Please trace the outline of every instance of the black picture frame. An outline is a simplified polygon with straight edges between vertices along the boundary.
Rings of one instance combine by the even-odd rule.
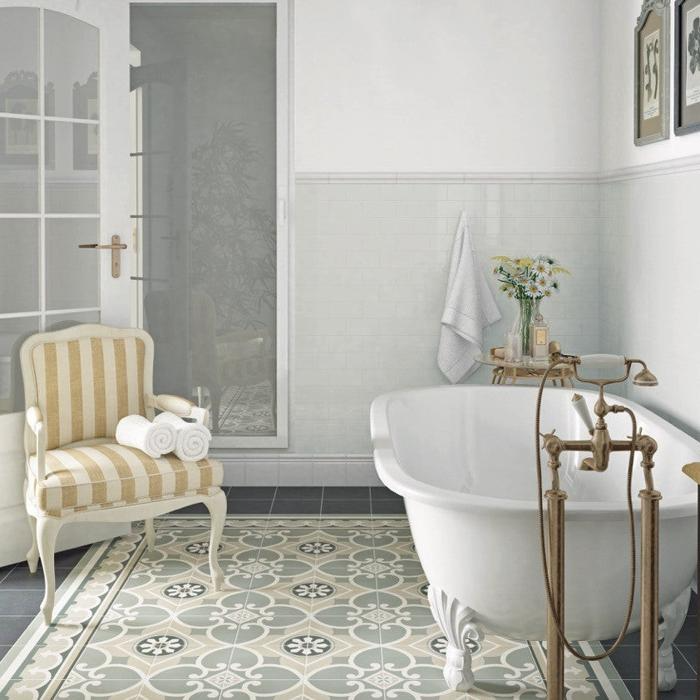
[[[685,86],[685,79],[688,56],[688,35],[685,17],[688,9],[700,8],[700,0],[675,0],[674,15],[674,35],[675,40],[674,61],[674,134],[680,136],[700,130],[700,102],[696,103],[693,116],[689,119],[685,118],[687,106],[685,102],[686,91]]]

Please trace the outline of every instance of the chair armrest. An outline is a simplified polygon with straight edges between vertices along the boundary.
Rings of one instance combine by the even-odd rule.
[[[33,405],[26,410],[26,421],[29,428],[36,436],[37,480],[42,481],[45,477],[45,465],[46,437],[45,428],[42,415],[40,409]]]
[[[693,462],[685,465],[682,470],[686,475],[692,479],[700,486],[700,462]]]
[[[173,395],[165,394],[149,397],[149,405],[161,411],[168,411],[180,417],[192,418],[202,423],[206,423],[208,415],[208,411],[198,406],[192,402],[184,398]]]

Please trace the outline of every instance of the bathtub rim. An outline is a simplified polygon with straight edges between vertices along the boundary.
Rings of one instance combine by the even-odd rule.
[[[535,515],[538,503],[534,497],[536,488],[534,465],[534,454],[532,460],[533,500],[507,499],[452,491],[412,477],[402,467],[395,453],[389,427],[388,408],[391,401],[400,397],[452,391],[473,391],[478,389],[493,391],[531,391],[534,395],[535,386],[519,386],[497,387],[486,384],[466,385],[439,385],[394,391],[380,395],[372,401],[370,409],[371,438],[374,447],[373,456],[376,471],[384,485],[409,501],[415,501],[441,509],[475,512],[491,512],[498,511],[505,516]],[[618,501],[566,501],[567,520],[590,520],[594,515],[597,520],[620,520],[627,517],[626,502],[622,499]],[[681,518],[696,515],[698,506],[697,489],[693,488],[686,494],[669,497],[662,496],[661,519]],[[696,440],[657,414],[625,397],[615,397],[622,403],[632,408],[640,419],[656,423],[663,422],[664,428],[690,449],[694,449],[700,457],[700,448]],[[597,399],[597,392],[576,387],[576,392],[590,398]],[[637,493],[633,494],[635,511],[639,512],[641,505]],[[543,462],[544,488],[548,486],[547,467]],[[562,391],[562,388],[548,388],[547,391]],[[683,465],[678,465],[679,474]]]

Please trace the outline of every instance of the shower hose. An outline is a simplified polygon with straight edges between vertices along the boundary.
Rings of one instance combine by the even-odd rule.
[[[537,397],[535,425],[537,483],[538,489],[538,510],[541,557],[547,602],[560,639],[567,650],[575,657],[584,661],[596,661],[604,659],[613,654],[622,642],[627,632],[633,610],[636,582],[636,546],[635,527],[632,494],[632,482],[637,434],[637,422],[634,413],[627,407],[622,408],[630,417],[632,425],[632,434],[627,475],[627,503],[630,537],[630,585],[627,609],[623,626],[612,646],[607,650],[595,655],[587,656],[578,651],[567,638],[554,603],[548,564],[545,531],[545,521],[543,501],[543,484],[540,441],[541,433],[540,429],[542,400],[545,386],[551,371],[558,366],[566,363],[559,362],[549,366],[541,380]]]

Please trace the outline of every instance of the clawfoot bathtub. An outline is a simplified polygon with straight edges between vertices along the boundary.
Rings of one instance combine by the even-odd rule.
[[[375,465],[383,484],[404,497],[414,543],[430,584],[429,598],[434,617],[448,640],[444,677],[451,688],[466,691],[475,683],[466,638],[490,632],[522,640],[546,640],[546,606],[542,580],[536,512],[536,489],[534,459],[535,387],[491,387],[474,385],[407,390],[381,396],[372,403],[371,424]],[[629,538],[625,501],[627,454],[613,454],[608,471],[601,473],[579,471],[576,465],[583,455],[566,454],[559,473],[568,497],[566,505],[566,635],[573,640],[602,640],[616,637],[623,623],[629,584]],[[643,431],[658,440],[655,473],[656,488],[662,493],[660,537],[660,601],[663,639],[659,653],[659,688],[665,691],[675,686],[672,645],[686,615],[696,559],[696,488],[681,472],[682,465],[700,458],[700,444],[656,415],[631,401],[619,400],[634,409]],[[587,433],[570,406],[570,390],[552,389],[545,391],[541,426],[567,438],[587,439]],[[607,416],[612,437],[628,437],[629,424],[623,415]],[[637,513],[643,480],[640,467],[636,469],[633,491]],[[638,587],[630,631],[639,628],[639,591]],[[593,392],[581,391],[591,409],[596,397]]]

